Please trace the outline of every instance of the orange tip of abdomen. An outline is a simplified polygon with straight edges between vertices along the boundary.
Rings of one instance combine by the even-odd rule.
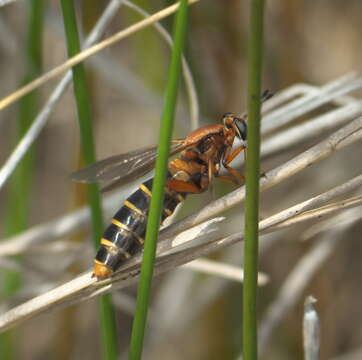
[[[101,263],[100,263],[97,261],[95,261],[92,277],[96,277],[99,279],[101,279],[109,276],[114,272],[110,268]]]

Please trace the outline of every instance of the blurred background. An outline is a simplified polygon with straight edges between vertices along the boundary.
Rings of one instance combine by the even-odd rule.
[[[309,222],[261,237],[260,269],[270,277],[270,282],[259,291],[259,311],[261,322],[270,304],[276,299],[284,282],[297,264],[321,238],[336,235],[341,239],[310,280],[297,301],[273,330],[261,357],[265,359],[303,359],[302,334],[303,301],[306,295],[313,294],[318,300],[316,305],[321,321],[321,359],[347,359],[346,355],[360,350],[353,359],[362,358],[361,274],[361,221],[349,226],[341,233],[325,230],[306,241],[301,241],[314,223]],[[158,130],[170,52],[169,48],[154,28],[148,27],[86,61],[87,77],[92,97],[92,111],[98,159],[157,143]],[[304,1],[268,0],[265,9],[264,88],[276,93],[296,83],[306,83],[320,86],[353,71],[362,72],[361,16],[362,2],[355,0],[344,2],[336,0]],[[239,283],[182,269],[158,277],[154,282],[154,296],[144,352],[144,359],[237,359],[241,348],[241,321],[242,287]],[[4,239],[60,217],[83,205],[85,201],[84,186],[70,182],[70,174],[81,166],[79,150],[79,132],[73,95],[70,88],[56,106],[22,169],[10,179],[0,193],[0,237]],[[248,1],[202,0],[190,8],[186,56],[195,82],[200,108],[200,125],[218,122],[224,112],[245,112],[247,59]],[[100,359],[99,328],[96,300],[92,300],[54,313],[40,316],[0,336],[1,354],[8,354],[3,359]],[[45,243],[16,256],[1,258],[1,298],[3,311],[74,277],[91,266],[94,252],[88,230],[57,241],[69,244],[65,250]],[[0,8],[1,97],[6,96],[29,80],[29,74],[43,73],[62,63],[67,57],[61,11],[58,1],[44,1],[41,62],[35,64],[28,58],[30,5],[37,1],[18,1]],[[357,143],[262,194],[260,213],[264,218],[349,180],[361,172],[362,145]],[[40,88],[28,105],[15,104],[0,112],[0,164],[5,163],[28,124],[21,120],[24,114],[37,114],[59,79],[55,79]],[[136,289],[131,288],[115,294],[120,345],[124,355],[128,346]],[[77,1],[78,24],[84,38],[108,4],[105,0]],[[178,215],[180,218],[191,213],[213,199],[233,190],[233,186],[216,181],[213,192],[189,198]],[[192,129],[184,83],[180,92],[174,137],[182,138]],[[271,169],[307,149],[328,135],[328,131],[323,135],[268,158],[262,164],[263,172]],[[132,9],[122,6],[105,32],[105,38],[141,19]],[[240,266],[241,244],[213,255],[213,259]],[[242,206],[226,212],[225,235],[240,230]],[[174,3],[169,0],[139,1],[134,2],[150,14]],[[117,193],[119,205],[136,184]],[[172,28],[173,16],[161,22],[168,31]],[[322,107],[314,115],[329,110]],[[353,96],[359,98],[362,93],[354,92]]]

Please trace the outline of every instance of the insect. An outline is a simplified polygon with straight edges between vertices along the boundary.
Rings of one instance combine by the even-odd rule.
[[[192,132],[184,140],[176,140],[171,143],[170,155],[180,154],[180,156],[169,162],[161,221],[170,216],[174,211],[177,205],[185,199],[187,195],[201,193],[207,190],[212,179],[216,177],[229,182],[236,183],[244,180],[243,176],[237,171],[229,166],[230,162],[244,149],[247,133],[246,116],[239,117],[231,113],[223,114],[222,124],[217,124],[204,126]],[[119,268],[122,263],[130,258],[143,247],[149,207],[152,194],[152,187],[153,179],[149,179],[140,185],[138,189],[125,200],[123,205],[115,215],[101,238],[101,244],[95,257],[93,275],[99,279],[107,277]],[[99,161],[84,168],[73,174],[73,180],[81,182],[107,182],[106,189],[112,188],[116,184],[121,184],[143,175],[152,169],[155,163],[157,147],[146,148],[115,156]],[[235,138],[242,140],[243,144],[233,150],[232,148]],[[219,174],[221,166],[228,172],[227,176]]]

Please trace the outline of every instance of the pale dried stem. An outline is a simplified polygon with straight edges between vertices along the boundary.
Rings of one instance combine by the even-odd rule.
[[[334,198],[345,194],[354,190],[362,186],[362,175],[360,175],[343,184],[333,188],[323,193],[287,209],[260,222],[260,230],[266,230],[272,226],[276,226],[276,228],[281,228],[284,223],[288,224],[291,220],[287,220],[293,218],[298,218],[302,213],[306,213],[307,211],[312,209],[321,204],[325,203]]]
[[[262,125],[262,132],[265,134],[271,131],[274,131],[290,122],[291,119],[294,119],[318,107],[361,87],[361,79],[354,80],[355,74],[351,73],[330,82],[318,88],[303,84],[301,86],[306,89],[306,94],[292,102],[291,102],[267,115],[268,121],[265,121]],[[297,92],[300,85],[293,85],[296,90],[296,94],[301,95]]]
[[[44,127],[55,105],[59,100],[71,81],[72,76],[69,70],[51,95],[47,103],[36,117],[27,132],[21,140],[0,170],[0,188],[3,186],[13,172],[20,161],[33,143]],[[102,36],[106,27],[116,13],[123,0],[113,0],[107,7],[85,42],[84,46],[85,50],[75,57],[76,58],[85,52],[95,47],[88,48],[93,44]],[[118,40],[120,40],[133,33],[149,25],[153,25],[157,26],[157,21],[159,18],[159,13],[163,17],[169,15],[177,8],[178,4],[175,4],[167,9],[149,17],[141,22],[137,23],[113,36],[117,37],[121,32],[122,33]],[[197,123],[198,115],[198,101],[191,74],[188,68],[185,60],[183,60],[184,75],[187,86],[187,91],[189,98],[193,122],[193,126]],[[43,77],[27,85],[18,91],[21,93],[22,89],[26,88],[35,82],[40,81]],[[44,82],[49,80],[48,73],[44,76]],[[70,67],[64,67],[63,63],[64,70],[66,70]],[[15,96],[14,101],[20,97]],[[192,0],[191,2],[200,1],[198,0]],[[39,82],[39,87],[43,82]],[[66,64],[73,59],[72,57]],[[18,94],[16,91],[13,95]],[[8,98],[12,97],[11,94]]]
[[[84,301],[105,293],[130,286],[137,283],[139,279],[139,269],[141,257],[140,255],[130,261],[127,267],[109,279],[96,282],[96,280],[91,278],[91,272],[88,272],[69,282],[31,300],[15,308],[0,316],[0,331],[6,330],[15,326],[21,322],[33,317],[41,313],[52,311]],[[216,241],[211,241],[195,247],[189,248],[173,254],[164,256],[158,256],[155,267],[155,276],[168,271],[199,257],[208,255],[213,252],[241,241],[243,237],[243,233],[238,233]]]
[[[304,307],[303,330],[304,360],[317,360],[321,357],[319,356],[320,350],[320,323],[319,319],[318,314],[313,304],[317,301],[313,296],[308,296],[305,301]]]
[[[192,75],[191,70],[186,60],[185,56],[182,56],[182,63],[183,75],[187,91],[190,109],[190,117],[192,131],[199,127],[199,103],[195,85]],[[168,45],[172,48],[173,41],[171,37],[167,31],[159,22],[155,22],[153,25],[155,28],[165,40]],[[144,17],[150,17],[151,15],[135,4],[127,0],[123,0],[124,4],[135,11],[140,14]]]
[[[343,212],[338,218],[338,223],[336,223],[334,218],[332,217],[314,224],[306,229],[301,236],[301,240],[304,241],[309,240],[330,229],[336,227],[345,226],[348,224],[354,223],[362,219],[362,212],[355,209],[350,209]]]
[[[110,46],[138,31],[176,12],[180,3],[176,3],[139,22],[123,30],[96,44],[64,62],[64,63],[31,82],[4,98],[0,102],[0,111],[25,95],[39,87],[51,79],[59,75],[93,55]],[[190,5],[201,0],[189,0]]]
[[[359,196],[347,199],[334,203],[327,205],[323,207],[311,210],[306,212],[287,220],[280,223],[273,228],[273,230],[277,229],[281,229],[295,224],[301,221],[307,221],[318,218],[319,219],[326,216],[334,213],[341,210],[356,207],[362,205],[362,196]]]
[[[239,282],[243,282],[244,278],[244,273],[243,268],[232,265],[212,260],[201,258],[188,263],[181,267],[181,269],[188,269],[210,275],[212,275],[226,279],[235,281]],[[258,286],[266,285],[268,281],[268,277],[266,274],[258,272]]]
[[[318,241],[307,254],[302,257],[288,276],[275,299],[268,308],[263,318],[258,332],[259,336],[259,352],[261,356],[266,350],[267,345],[275,328],[280,322],[285,317],[301,296],[304,289],[310,282],[313,276],[333,252],[337,245],[343,238],[343,233],[350,224],[336,230],[335,228]]]
[[[64,76],[51,94],[48,100],[34,120],[29,128],[7,160],[0,170],[0,187],[1,189],[19,163],[42,130],[46,124],[49,117],[54,107],[61,97],[71,82],[72,76],[71,72],[69,70],[65,76]],[[94,27],[90,34],[85,41],[84,45],[85,49],[95,43],[103,34],[107,26],[116,14],[123,0],[112,0],[108,5]]]

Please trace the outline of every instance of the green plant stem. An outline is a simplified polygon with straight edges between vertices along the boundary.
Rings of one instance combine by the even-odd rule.
[[[5,236],[11,236],[22,231],[27,227],[29,214],[31,187],[32,189],[32,177],[35,154],[35,148],[32,146],[22,160],[12,176],[8,199],[8,207],[5,220]],[[44,5],[42,0],[31,0],[28,4],[28,22],[25,42],[24,65],[25,73],[21,82],[22,86],[35,78],[41,73],[42,61],[43,9]],[[38,109],[37,96],[37,92],[31,92],[19,101],[19,109],[17,119],[17,130],[16,141],[23,137],[31,124]],[[21,273],[15,270],[3,271],[3,278],[2,293],[4,298],[12,296],[20,287],[22,282]],[[16,358],[16,354],[15,335],[13,331],[9,331],[0,335],[0,352],[2,357],[10,360]]]
[[[85,164],[89,164],[95,162],[95,155],[92,125],[91,109],[90,106],[91,102],[88,93],[84,65],[81,63],[73,67],[72,71],[73,75],[74,91],[77,107],[83,156]],[[111,302],[110,294],[100,297],[100,310],[104,359],[113,360],[117,360],[117,333],[115,319],[115,314]],[[61,0],[69,58],[80,52],[80,45],[73,2],[72,0]],[[88,187],[88,195],[91,212],[93,231],[93,238],[95,247],[99,247],[99,243],[103,230],[102,217],[99,192],[97,184],[90,184]]]
[[[258,239],[259,195],[260,153],[260,128],[261,84],[262,62],[263,32],[263,16],[264,0],[251,0],[251,20],[248,44],[248,143],[246,155],[246,189],[245,212],[245,231],[244,254],[243,321],[243,360],[257,360],[257,278],[258,256]]]
[[[141,359],[142,350],[150,293],[155,255],[156,245],[160,222],[161,213],[163,208],[164,190],[166,177],[169,149],[173,126],[173,119],[175,110],[181,67],[181,57],[186,35],[187,21],[187,0],[182,0],[177,15],[174,30],[174,43],[173,47],[166,91],[164,108],[160,126],[160,137],[158,153],[156,164],[156,172],[152,188],[152,195],[146,233],[144,254],[141,269],[141,276],[138,288],[138,292],[136,308],[136,312],[133,324],[129,354],[129,360],[136,360]]]

